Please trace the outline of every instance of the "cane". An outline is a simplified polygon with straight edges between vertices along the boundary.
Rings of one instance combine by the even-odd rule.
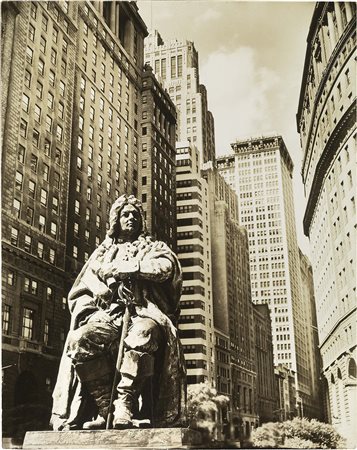
[[[114,398],[116,390],[119,380],[120,369],[121,367],[124,354],[124,340],[128,333],[128,329],[130,318],[129,302],[128,301],[125,308],[125,312],[123,318],[122,328],[117,358],[113,383],[112,388],[108,413],[106,425],[106,429],[110,429],[113,416],[113,410],[112,412],[113,406]]]

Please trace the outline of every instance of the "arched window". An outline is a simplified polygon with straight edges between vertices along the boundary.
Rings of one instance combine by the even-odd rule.
[[[337,375],[338,379],[342,380],[342,374],[340,368],[338,368],[337,371]]]
[[[356,362],[352,357],[349,361],[348,366],[348,376],[351,378],[356,379],[357,377],[357,371]]]

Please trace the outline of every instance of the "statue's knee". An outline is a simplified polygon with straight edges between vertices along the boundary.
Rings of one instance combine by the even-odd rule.
[[[154,320],[146,318],[139,318],[134,321],[125,340],[125,344],[130,348],[135,350],[152,353],[158,349],[160,343],[161,337],[161,332],[160,328]]]

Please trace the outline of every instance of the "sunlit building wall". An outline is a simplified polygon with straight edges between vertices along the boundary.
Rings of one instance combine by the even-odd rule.
[[[297,125],[303,152],[302,175],[307,202],[304,219],[304,232],[310,239],[311,261],[314,278],[317,318],[325,384],[327,411],[328,418],[347,439],[355,446],[357,439],[355,419],[357,413],[356,404],[356,251],[356,70],[355,62],[356,42],[356,5],[351,2],[318,2],[315,7],[307,39],[307,46],[297,116]]]

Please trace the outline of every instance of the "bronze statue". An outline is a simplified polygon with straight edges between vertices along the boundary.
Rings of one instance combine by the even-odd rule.
[[[185,365],[176,327],[179,314],[179,301],[182,283],[182,272],[176,256],[165,243],[155,240],[147,234],[144,216],[140,202],[133,196],[122,195],[114,203],[110,212],[109,223],[110,227],[105,240],[93,253],[79,274],[68,296],[68,302],[71,314],[71,323],[60,365],[57,383],[54,390],[51,423],[54,430],[90,429],[110,427],[119,428],[130,428],[136,423],[149,422],[152,427],[181,426],[185,419],[186,385]],[[115,376],[115,366],[119,372],[119,377]]]

